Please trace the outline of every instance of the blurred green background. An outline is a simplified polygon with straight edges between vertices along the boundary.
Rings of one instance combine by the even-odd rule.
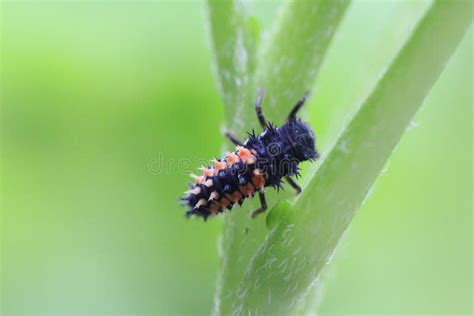
[[[204,2],[116,1],[52,2],[1,2],[1,273],[1,315],[205,315],[211,312],[218,260],[217,247],[221,218],[205,222],[185,219],[176,198],[186,189],[187,175],[176,163],[188,158],[191,166],[222,153],[224,112],[213,78],[212,61]],[[321,278],[322,287],[315,297],[314,309],[321,313],[472,313],[472,135],[473,37],[472,26],[394,154],[368,200],[360,210]],[[354,1],[330,49],[308,107],[307,116],[319,136],[319,146],[323,154],[329,150],[344,121],[370,91],[426,7],[427,1]],[[259,1],[251,4],[266,33],[281,1]],[[170,168],[158,171],[160,157]]]

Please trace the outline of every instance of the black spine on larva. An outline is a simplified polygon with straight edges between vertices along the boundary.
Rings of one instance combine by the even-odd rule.
[[[202,199],[208,202],[211,192],[217,192],[220,197],[228,196],[235,192],[239,192],[239,188],[252,182],[253,171],[257,168],[265,174],[265,187],[271,186],[277,188],[281,188],[282,178],[286,176],[299,175],[299,163],[306,160],[315,160],[318,156],[314,145],[315,141],[314,135],[309,126],[294,117],[279,128],[271,124],[258,136],[252,131],[243,146],[252,152],[256,158],[254,163],[248,164],[240,161],[227,168],[221,170],[212,176],[207,177],[205,181],[212,180],[212,185],[207,186],[205,182],[192,185],[191,189],[199,188],[199,194],[190,193],[183,199],[189,208],[187,216],[196,215],[207,219],[211,214],[207,205],[195,206]],[[237,203],[241,204],[246,197],[242,196]],[[234,203],[230,203],[226,208],[231,209]],[[217,212],[223,212],[220,207]]]

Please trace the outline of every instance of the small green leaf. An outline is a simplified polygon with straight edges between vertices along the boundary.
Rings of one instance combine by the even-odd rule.
[[[293,214],[294,208],[292,204],[287,200],[280,200],[269,212],[268,210],[268,214],[266,218],[266,225],[269,230],[272,229],[283,222],[285,222],[289,220],[289,219]]]

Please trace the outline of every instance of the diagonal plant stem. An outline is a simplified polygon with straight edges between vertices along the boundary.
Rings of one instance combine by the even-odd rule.
[[[247,20],[237,1],[209,1],[211,27],[219,79],[227,108],[228,123],[239,136],[257,126],[253,104],[258,87],[264,87],[267,93],[264,102],[264,111],[272,122],[281,122],[295,102],[313,85],[328,47],[349,3],[349,0],[316,0],[314,1],[287,1],[282,9],[281,16],[278,20],[267,44],[262,50],[257,68],[250,67],[250,72],[237,68],[233,61],[234,57],[240,55],[234,50],[239,47],[232,43],[238,40],[238,29],[246,28],[241,22]],[[225,315],[230,313],[233,304],[237,298],[237,287],[244,275],[245,270],[254,254],[263,241],[267,232],[263,218],[253,221],[249,215],[251,209],[255,208],[256,204],[247,202],[242,209],[226,215],[224,219],[224,231],[220,246],[222,264],[218,278],[214,313]],[[225,73],[247,78],[247,86],[237,86]],[[275,201],[270,194],[269,201]],[[245,31],[241,34],[253,34]],[[237,106],[234,102],[240,102]]]
[[[388,70],[342,134],[331,152],[294,206],[287,204],[277,206],[268,217],[273,217],[271,231],[251,262],[239,287],[237,298],[231,311],[236,315],[260,313],[272,315],[291,314],[310,288],[322,268],[330,257],[358,208],[362,204],[375,180],[398,143],[413,116],[420,107],[472,21],[471,4],[466,1],[435,1],[401,50]]]
[[[282,11],[281,18],[276,24],[274,33],[263,50],[259,65],[257,69],[256,78],[257,84],[266,90],[265,108],[268,118],[277,123],[282,123],[297,100],[314,87],[314,83],[329,46],[337,28],[344,15],[349,4],[349,0],[318,0],[304,1],[287,1]]]

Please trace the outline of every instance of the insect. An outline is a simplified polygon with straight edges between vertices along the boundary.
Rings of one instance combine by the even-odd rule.
[[[193,215],[205,218],[221,213],[226,209],[230,209],[236,204],[241,205],[245,199],[258,195],[261,203],[261,207],[252,212],[252,218],[268,209],[264,191],[266,187],[282,188],[283,179],[300,194],[301,189],[292,177],[299,177],[299,163],[308,160],[313,161],[319,157],[315,147],[315,137],[311,128],[295,116],[306,101],[308,94],[299,100],[290,112],[286,123],[279,128],[267,121],[262,110],[261,105],[264,95],[263,90],[260,90],[255,105],[256,114],[263,131],[259,136],[253,131],[248,134],[248,138],[242,143],[233,133],[225,133],[231,142],[236,145],[236,151],[227,153],[223,159],[214,159],[212,165],[201,167],[202,174],[198,176],[192,174],[196,182],[189,184],[190,188],[181,199],[189,209],[186,213],[187,218]]]

